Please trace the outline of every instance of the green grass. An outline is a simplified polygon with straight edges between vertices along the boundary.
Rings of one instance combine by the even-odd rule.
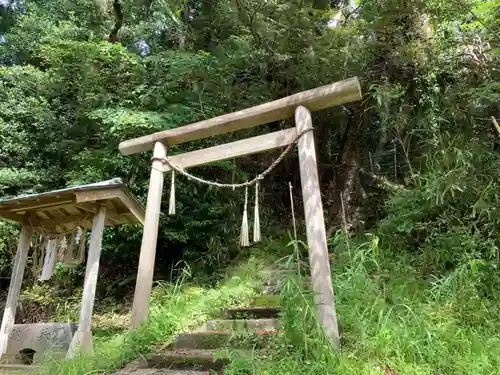
[[[383,259],[376,238],[372,237],[371,241],[360,246],[337,246],[339,251],[338,262],[332,270],[338,316],[343,328],[342,349],[339,354],[331,350],[322,335],[315,316],[311,295],[295,271],[290,273],[282,282],[282,303],[284,311],[283,329],[287,332],[277,339],[272,350],[264,354],[256,352],[248,356],[235,352],[227,353],[232,362],[224,374],[231,375],[243,374],[246,370],[253,374],[281,375],[299,373],[311,374],[376,375],[495,375],[500,374],[500,307],[498,303],[480,297],[474,285],[475,278],[470,269],[462,269],[439,279],[425,280],[408,264],[399,259]],[[297,270],[297,258],[286,265],[291,270]],[[454,279],[462,280],[458,284]]]
[[[120,368],[130,361],[150,351],[155,344],[165,345],[170,342],[177,333],[199,326],[211,317],[218,315],[222,309],[242,304],[248,304],[255,296],[266,272],[265,261],[252,258],[247,262],[229,271],[225,282],[212,289],[188,285],[186,278],[182,278],[175,284],[162,284],[157,286],[153,292],[148,323],[137,330],[132,332],[125,332],[102,338],[97,337],[94,341],[95,356],[78,355],[75,359],[49,362],[41,368],[41,375],[82,375],[93,371],[110,372]]]
[[[481,281],[475,274],[473,268],[462,267],[444,277],[424,279],[404,256],[397,259],[387,257],[378,246],[378,239],[372,236],[369,241],[358,246],[350,242],[336,241],[337,262],[332,270],[338,317],[343,328],[342,349],[339,353],[332,350],[323,336],[317,321],[311,293],[304,286],[308,272],[296,244],[294,254],[275,262],[275,268],[290,270],[282,281],[280,303],[283,309],[283,334],[276,338],[270,350],[264,352],[229,350],[224,354],[232,361],[225,371],[225,375],[257,374],[274,375],[303,374],[383,375],[500,375],[500,294],[489,300],[480,296],[478,285]],[[269,269],[270,260],[251,258],[249,262],[231,271],[225,282],[212,289],[192,286],[181,280],[175,285],[167,284],[156,287],[153,293],[149,323],[136,332],[127,332],[95,340],[96,355],[92,358],[84,356],[72,360],[53,363],[46,366],[41,375],[75,374],[82,375],[94,370],[110,371],[119,368],[131,360],[152,349],[154,343],[168,344],[176,333],[198,326],[211,317],[218,315],[221,309],[231,306],[252,304],[262,279],[274,273]],[[266,248],[265,253],[293,253],[279,244],[275,249]],[[260,298],[260,302],[276,303],[276,299]]]

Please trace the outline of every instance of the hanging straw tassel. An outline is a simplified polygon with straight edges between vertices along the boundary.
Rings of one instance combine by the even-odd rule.
[[[246,247],[250,246],[249,239],[248,217],[247,209],[248,199],[248,187],[246,187],[245,190],[245,198],[244,207],[243,218],[242,222],[240,240],[240,244],[242,247]]]
[[[39,279],[41,281],[46,281],[50,279],[54,273],[57,260],[57,239],[51,239],[47,241],[45,257],[42,273]]]
[[[81,264],[84,263],[85,259],[85,249],[86,235],[86,231],[79,227],[78,226],[78,230],[77,253],[76,260],[77,264]]]
[[[254,216],[253,237],[253,241],[256,242],[260,242],[261,240],[261,230],[260,226],[259,207],[259,186],[258,181],[255,186],[255,199]]]
[[[175,172],[173,169],[172,171],[171,186],[170,191],[169,210],[169,215],[173,216],[174,215],[176,214],[175,201]]]

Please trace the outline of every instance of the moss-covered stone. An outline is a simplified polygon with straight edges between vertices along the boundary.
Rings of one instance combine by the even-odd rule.
[[[279,307],[280,305],[280,298],[279,296],[271,295],[264,295],[262,296],[258,296],[254,298],[252,302],[252,306],[273,307]]]

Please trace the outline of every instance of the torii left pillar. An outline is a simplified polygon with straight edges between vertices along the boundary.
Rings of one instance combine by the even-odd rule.
[[[167,152],[167,148],[162,142],[157,142],[154,147],[151,173],[147,201],[145,220],[140,253],[137,277],[132,310],[130,329],[138,328],[141,324],[147,320],[149,309],[149,301],[152,289],[157,242],[164,177],[160,168],[163,166],[162,160],[166,158]]]
[[[15,322],[15,316],[21,288],[26,263],[30,246],[31,239],[34,231],[28,226],[23,226],[20,235],[12,272],[7,299],[4,311],[0,332],[0,357],[7,351],[8,339]]]

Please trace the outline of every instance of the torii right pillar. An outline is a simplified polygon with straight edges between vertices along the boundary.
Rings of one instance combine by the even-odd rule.
[[[334,298],[329,260],[323,209],[318,173],[311,113],[305,106],[298,106],[295,111],[295,120],[297,133],[306,132],[298,139],[298,147],[301,183],[305,216],[312,287],[315,294],[315,303],[317,307],[320,321],[323,327],[325,335],[336,348],[340,348],[340,340]]]

